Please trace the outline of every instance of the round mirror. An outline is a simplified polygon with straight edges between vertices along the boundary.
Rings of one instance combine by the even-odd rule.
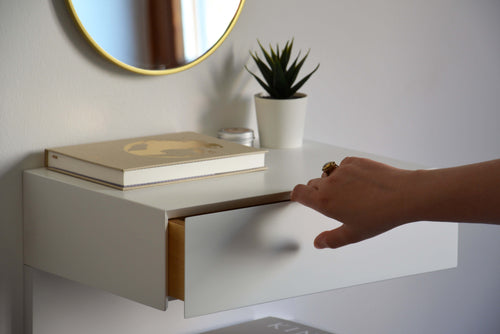
[[[242,9],[245,0],[67,0],[68,6],[77,24],[90,43],[103,55],[116,64],[134,72],[151,75],[159,75],[173,73],[192,67],[206,58],[223,42],[234,25]]]

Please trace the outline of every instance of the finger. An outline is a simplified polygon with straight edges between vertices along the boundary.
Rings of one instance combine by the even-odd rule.
[[[297,185],[296,185],[292,191],[290,198],[292,202],[293,201],[298,202],[306,206],[311,207],[314,205],[316,196],[317,195],[317,191],[314,187],[308,186],[301,184]]]
[[[320,178],[315,178],[317,179],[310,179],[312,180],[308,181],[307,186],[312,187],[316,189],[318,189],[318,184],[319,184],[321,180]]]
[[[339,227],[330,231],[326,231],[319,234],[314,241],[314,246],[319,249],[330,248],[334,249],[359,241],[353,235],[351,231],[347,229],[345,225]]]
[[[349,156],[347,157],[345,157],[341,162],[339,166],[351,164],[356,162],[358,158],[357,157],[353,157]]]

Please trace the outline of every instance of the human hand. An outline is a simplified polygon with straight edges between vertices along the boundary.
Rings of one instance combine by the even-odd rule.
[[[292,192],[291,200],[301,203],[329,217],[337,220],[344,224],[339,227],[330,231],[326,231],[318,235],[314,242],[315,248],[336,248],[373,237],[412,220],[408,206],[409,192],[411,188],[412,171],[395,168],[372,160],[362,158],[348,157],[329,175],[323,174],[321,178],[313,179],[305,185],[297,185]]]

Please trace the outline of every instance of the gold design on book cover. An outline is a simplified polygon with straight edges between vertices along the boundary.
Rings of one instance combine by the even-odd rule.
[[[176,158],[195,158],[200,156],[217,154],[223,147],[219,144],[198,140],[189,140],[185,141],[171,140],[143,140],[127,144],[124,149],[127,153],[140,156],[156,156]]]

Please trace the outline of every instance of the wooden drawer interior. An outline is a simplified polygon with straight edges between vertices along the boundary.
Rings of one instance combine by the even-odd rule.
[[[184,300],[184,278],[185,268],[184,264],[185,258],[185,219],[169,219],[167,227],[167,257],[166,255],[167,263],[167,281],[166,286],[167,296],[182,300]]]

